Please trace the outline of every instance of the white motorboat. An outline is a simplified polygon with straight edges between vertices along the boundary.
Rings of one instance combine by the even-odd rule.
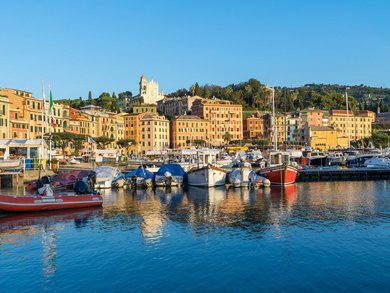
[[[364,166],[368,167],[369,168],[377,168],[390,169],[390,157],[378,156],[373,158],[368,159],[364,162]]]
[[[253,172],[250,163],[246,162],[247,163],[244,163],[242,167],[237,168],[228,174],[228,182],[234,186],[235,187],[249,187],[250,185],[250,173]]]

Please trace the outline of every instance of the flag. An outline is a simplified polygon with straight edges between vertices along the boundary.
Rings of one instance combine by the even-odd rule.
[[[87,138],[87,142],[91,144],[96,144],[96,143],[92,138],[88,136]]]
[[[52,127],[55,128],[56,126],[54,116],[54,104],[52,96],[52,93],[50,89],[50,101],[49,108],[51,120]]]

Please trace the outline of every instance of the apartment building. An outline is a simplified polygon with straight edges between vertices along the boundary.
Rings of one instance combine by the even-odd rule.
[[[230,101],[215,99],[197,99],[193,102],[192,109],[192,115],[195,115],[209,121],[209,144],[213,146],[220,146],[225,144],[230,140],[241,140],[243,137],[243,128],[242,105],[234,104]]]
[[[199,146],[205,146],[208,141],[209,121],[193,115],[182,115],[174,117],[171,121],[171,147],[174,149],[181,149]]]

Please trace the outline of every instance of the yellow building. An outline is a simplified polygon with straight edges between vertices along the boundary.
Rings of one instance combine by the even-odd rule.
[[[171,147],[174,149],[180,149],[189,148],[194,146],[205,145],[207,141],[209,126],[209,122],[197,116],[189,115],[180,115],[172,119],[171,124]]]
[[[169,140],[170,136],[169,129],[169,122],[166,118],[155,113],[144,113],[140,114],[139,125],[140,141],[137,141],[141,152],[145,153],[149,151],[158,151],[167,150],[169,147]]]
[[[355,112],[349,111],[347,116],[347,110],[331,110],[329,117],[329,125],[341,131],[344,137],[348,138],[349,135],[351,141],[355,140],[359,140],[367,137],[371,137],[372,133],[372,124],[375,120],[375,113],[367,110]]]
[[[9,108],[10,107],[9,98],[6,96],[0,96],[0,138],[3,139],[10,139],[9,132],[10,115]]]
[[[215,99],[196,99],[192,105],[192,115],[195,115],[209,121],[209,136],[208,138],[210,145],[219,146],[227,143],[227,140],[240,140],[243,138],[243,128],[242,105],[234,104],[230,101]]]
[[[332,127],[320,126],[310,126],[306,125],[304,129],[304,138],[307,145],[315,149],[321,150],[325,150],[335,148],[348,148],[348,139],[343,134],[341,130]]]
[[[149,112],[150,113],[157,113],[157,105],[155,104],[136,104],[132,106],[132,113],[137,114]]]

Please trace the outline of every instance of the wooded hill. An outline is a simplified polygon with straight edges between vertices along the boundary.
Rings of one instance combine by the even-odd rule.
[[[302,109],[309,107],[314,107],[326,110],[335,109],[346,109],[345,96],[346,87],[348,87],[348,95],[350,104],[353,109],[368,109],[376,112],[378,107],[380,107],[381,112],[389,111],[390,101],[390,88],[379,88],[362,85],[354,86],[337,85],[315,84],[309,84],[299,87],[275,87],[275,104],[277,111],[282,112],[292,111]],[[215,97],[221,99],[225,99],[243,105],[245,110],[270,110],[272,107],[271,101],[272,97],[272,90],[254,78],[238,84],[231,84],[224,87],[216,85],[208,85],[200,86],[197,82],[188,89],[179,89],[168,96],[197,95],[207,98]]]

